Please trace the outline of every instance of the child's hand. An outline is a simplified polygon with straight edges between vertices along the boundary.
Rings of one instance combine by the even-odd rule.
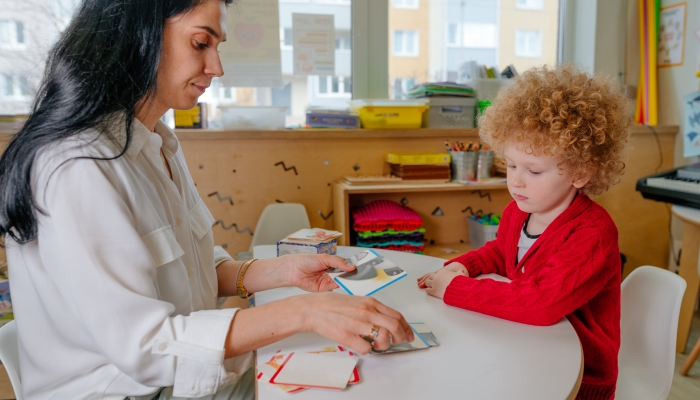
[[[428,294],[439,298],[443,298],[446,289],[450,282],[457,276],[469,276],[467,269],[462,265],[455,262],[448,265],[434,272],[425,275],[418,279],[418,285],[420,289],[425,289]]]

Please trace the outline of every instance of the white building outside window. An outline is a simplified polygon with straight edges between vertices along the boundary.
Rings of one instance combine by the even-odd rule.
[[[352,81],[350,77],[336,76],[317,76],[316,94],[318,97],[333,98],[345,98],[350,99],[352,95]]]
[[[419,35],[418,31],[396,30],[393,36],[393,56],[416,57],[419,55]]]
[[[10,20],[0,20],[0,48],[7,49],[26,49],[27,45],[27,38],[25,25],[22,21]]]
[[[392,5],[394,8],[411,9],[418,9],[419,7],[419,0],[392,0]]]
[[[462,38],[464,47],[475,48],[497,48],[497,36],[496,25],[487,23],[465,23],[463,26],[463,33]]]
[[[516,30],[515,50],[515,54],[517,57],[532,58],[538,58],[542,57],[542,32],[539,30],[520,30]]]
[[[16,100],[31,100],[31,91],[28,77],[25,75],[2,73],[4,74],[0,74],[0,98]]]
[[[460,38],[460,27],[458,23],[449,23],[447,26],[447,45],[453,47],[460,46],[461,43]]]
[[[516,3],[516,9],[538,10],[542,10],[543,8],[543,0],[517,0]]]

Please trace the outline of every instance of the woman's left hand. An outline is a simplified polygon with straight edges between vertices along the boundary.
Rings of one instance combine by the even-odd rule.
[[[290,273],[290,284],[304,290],[311,292],[319,292],[330,291],[339,287],[325,271],[330,268],[336,268],[345,271],[351,271],[357,268],[356,266],[346,263],[345,258],[324,254],[297,254],[283,256],[285,259],[284,265]]]

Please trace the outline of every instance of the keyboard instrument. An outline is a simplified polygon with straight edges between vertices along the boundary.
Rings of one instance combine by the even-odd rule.
[[[680,177],[678,172],[682,167],[638,179],[636,190],[640,192],[644,198],[696,208],[700,209],[700,175],[695,179],[687,177]],[[680,173],[687,176],[688,174]]]

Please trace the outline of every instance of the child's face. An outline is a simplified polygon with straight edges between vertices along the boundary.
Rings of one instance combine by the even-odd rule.
[[[574,181],[568,174],[561,172],[558,167],[559,159],[543,155],[534,155],[526,153],[527,144],[519,143],[510,143],[505,146],[504,157],[507,163],[507,184],[510,193],[522,211],[544,217],[548,216],[553,219],[566,209],[573,199],[578,188],[582,187],[587,180]]]

